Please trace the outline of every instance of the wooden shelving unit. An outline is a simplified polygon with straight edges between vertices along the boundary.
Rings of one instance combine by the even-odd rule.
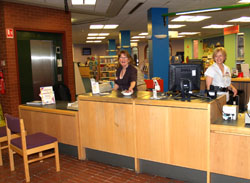
[[[116,56],[100,56],[99,59],[99,77],[100,75],[99,79],[102,80],[115,80],[116,74],[115,76],[118,63],[118,57]]]

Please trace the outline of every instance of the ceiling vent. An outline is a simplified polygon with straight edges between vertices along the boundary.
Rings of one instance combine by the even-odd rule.
[[[145,3],[139,3],[127,14],[131,14],[135,11],[143,4]]]

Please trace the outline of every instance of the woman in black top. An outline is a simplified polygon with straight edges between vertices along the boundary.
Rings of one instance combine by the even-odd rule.
[[[125,50],[122,50],[118,55],[119,62],[119,66],[116,72],[116,78],[115,83],[114,90],[127,90],[128,92],[132,92],[136,90],[137,90],[136,84],[137,78],[137,70],[131,65],[133,60],[129,53]]]

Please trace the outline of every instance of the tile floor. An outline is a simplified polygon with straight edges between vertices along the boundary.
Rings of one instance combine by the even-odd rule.
[[[182,181],[180,181],[142,173],[138,174],[131,170],[125,169],[126,168],[115,167],[97,162],[91,161],[82,161],[70,156],[66,155],[60,155],[60,163],[61,171],[57,173],[55,170],[54,158],[47,159],[42,162],[37,162],[30,164],[31,183],[185,183]],[[0,167],[0,183],[25,183],[23,164],[21,156],[15,154],[15,171],[11,172],[9,166],[8,150],[3,150],[3,161],[4,165]]]

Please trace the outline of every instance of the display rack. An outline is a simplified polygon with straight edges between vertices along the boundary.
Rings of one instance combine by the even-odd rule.
[[[98,70],[98,58],[97,56],[93,56],[89,59],[91,60],[88,60],[89,71],[90,73],[90,78],[95,78],[97,80],[99,79]]]
[[[100,75],[99,79],[102,80],[115,80],[116,75],[116,71],[118,63],[118,59],[117,58],[119,57],[115,56],[100,56],[99,59],[99,77]]]

